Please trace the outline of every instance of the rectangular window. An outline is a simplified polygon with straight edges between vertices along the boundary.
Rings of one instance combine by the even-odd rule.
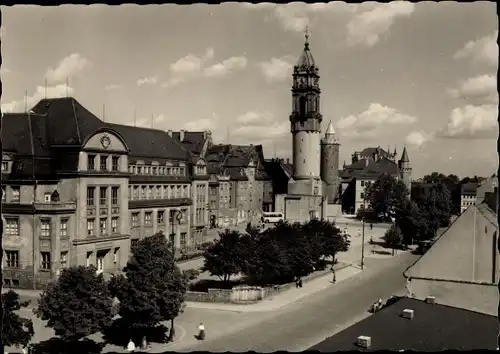
[[[51,220],[49,219],[42,219],[41,222],[41,232],[40,236],[43,237],[50,237],[51,235]]]
[[[112,159],[112,171],[118,171],[119,169],[119,157],[117,156],[113,156]]]
[[[6,251],[6,263],[8,268],[18,268],[19,266],[19,251]]]
[[[45,193],[44,196],[44,202],[46,203],[50,203],[51,201],[51,193]]]
[[[51,256],[50,252],[41,252],[41,269],[46,270],[50,270],[51,268]]]
[[[119,233],[118,232],[118,217],[112,217],[111,222],[111,230],[113,234]]]
[[[145,212],[145,217],[144,224],[147,225],[152,225],[152,212]]]
[[[362,180],[361,183],[361,187],[364,187],[365,185],[365,181]]]
[[[98,252],[96,258],[96,263],[97,273],[102,273],[104,270],[104,263],[105,253],[103,252]]]
[[[7,172],[8,170],[8,162],[2,162],[2,172]]]
[[[87,220],[87,228],[88,236],[95,236],[95,219],[92,218]]]
[[[132,213],[131,221],[132,227],[138,227],[139,225],[139,213]]]
[[[107,187],[100,187],[100,195],[99,204],[102,206],[106,206],[107,204]]]
[[[112,205],[118,205],[119,203],[119,187],[112,187]]]
[[[96,156],[94,155],[88,155],[88,170],[91,171],[95,170],[95,160]]]
[[[160,224],[164,224],[164,216],[165,212],[163,211],[158,211],[157,214],[157,223]]]
[[[360,198],[363,199],[364,199],[364,193],[362,193],[364,192],[360,193]]]
[[[6,218],[5,233],[9,236],[19,236],[19,219],[17,218]]]
[[[103,171],[107,171],[108,169],[107,164],[108,160],[107,156],[102,156],[101,154],[100,159],[100,170]]]
[[[13,187],[15,186],[11,187],[12,191],[12,202],[19,202],[20,200],[20,187],[17,186]]]
[[[60,220],[60,237],[66,237],[68,236],[67,229],[68,223],[68,219],[66,218]]]
[[[94,206],[95,204],[95,187],[87,187],[87,206]]]
[[[131,242],[131,249],[133,250],[137,245],[139,240],[137,239],[132,239]]]
[[[101,218],[100,221],[100,235],[107,235],[107,218]]]
[[[186,232],[182,232],[180,235],[180,245],[182,249],[186,248],[187,243],[185,242],[187,242],[186,238],[187,240],[187,234]]]
[[[66,251],[60,253],[60,268],[67,268],[68,266],[68,252]]]
[[[146,186],[141,186],[141,199],[146,199]]]

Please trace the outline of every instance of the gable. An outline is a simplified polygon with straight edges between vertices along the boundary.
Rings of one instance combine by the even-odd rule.
[[[481,282],[492,283],[494,277],[498,279],[499,252],[497,248],[498,226],[487,217],[475,206],[471,206],[459,216],[447,230],[441,235],[427,252],[413,265],[404,273],[409,277],[475,282]]]
[[[117,135],[110,132],[99,132],[90,137],[86,143],[84,149],[100,150],[107,151],[114,151],[125,152],[127,151],[126,147],[122,141]]]

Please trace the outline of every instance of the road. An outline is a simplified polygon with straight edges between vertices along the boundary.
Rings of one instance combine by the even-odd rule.
[[[335,333],[349,326],[368,315],[367,310],[371,304],[379,298],[385,299],[394,294],[404,294],[404,280],[402,272],[419,257],[405,253],[399,256],[381,259],[366,259],[366,270],[357,276],[346,280],[338,285],[317,293],[270,313],[262,313],[258,322],[254,320],[246,324],[228,324],[225,333],[210,341],[210,327],[207,325],[207,340],[194,345],[184,346],[180,343],[171,349],[177,351],[208,351],[212,352],[233,351],[243,351],[270,352],[279,350],[298,351],[305,350]]]

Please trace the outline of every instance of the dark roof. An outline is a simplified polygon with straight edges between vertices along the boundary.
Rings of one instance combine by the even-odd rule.
[[[401,159],[399,160],[402,162],[409,162],[409,160],[407,152],[406,145],[403,150]]]
[[[478,187],[477,183],[468,183],[462,185],[462,189],[461,190],[462,194],[467,195],[474,195],[477,193],[477,189]]]
[[[107,123],[107,127],[115,131],[122,136],[130,150],[130,156],[140,158],[174,159],[175,160],[185,160],[189,157],[187,151],[164,131],[148,128],[137,127],[117,124]]]
[[[483,349],[495,350],[497,346],[498,326],[498,321],[497,317],[438,304],[429,304],[415,299],[403,298],[398,301],[376,313],[316,345],[309,349],[325,352],[355,350],[364,351],[385,350],[398,351],[402,349],[420,351],[465,350]],[[362,335],[371,337],[371,347],[367,349],[359,348],[356,344],[357,338]],[[414,309],[414,318],[410,320],[405,319],[400,316],[404,309]]]
[[[383,149],[379,147],[368,147],[359,152],[359,156],[362,158],[365,157],[369,157],[369,158],[373,157],[374,154],[378,154],[381,157],[388,157],[389,155],[389,153]]]
[[[198,155],[200,155],[203,149],[204,144],[208,137],[208,132],[198,132],[184,131],[184,137],[182,141],[180,141],[180,132],[172,132],[172,138],[181,143],[185,149]]]
[[[397,164],[393,161],[386,158],[382,158],[377,161],[370,159],[361,159],[348,166],[342,171],[340,175],[342,179],[357,178],[377,178],[381,175],[385,173],[393,175],[397,174],[399,170]]]
[[[306,41],[304,47],[304,48],[297,62],[296,66],[299,67],[305,66],[308,67],[314,67],[315,65],[315,61],[310,50],[308,41]]]

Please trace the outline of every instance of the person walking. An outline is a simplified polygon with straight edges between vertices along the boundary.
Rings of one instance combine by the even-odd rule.
[[[370,230],[373,230],[373,225],[374,224],[370,223]]]
[[[127,346],[127,351],[130,352],[134,352],[136,348],[134,343],[131,338]]]
[[[331,268],[332,274],[332,283],[335,284],[336,282],[336,272],[334,267],[333,264]]]
[[[198,327],[199,332],[198,335],[198,339],[200,340],[204,340],[205,338],[205,327],[202,322],[201,322],[199,326]]]

